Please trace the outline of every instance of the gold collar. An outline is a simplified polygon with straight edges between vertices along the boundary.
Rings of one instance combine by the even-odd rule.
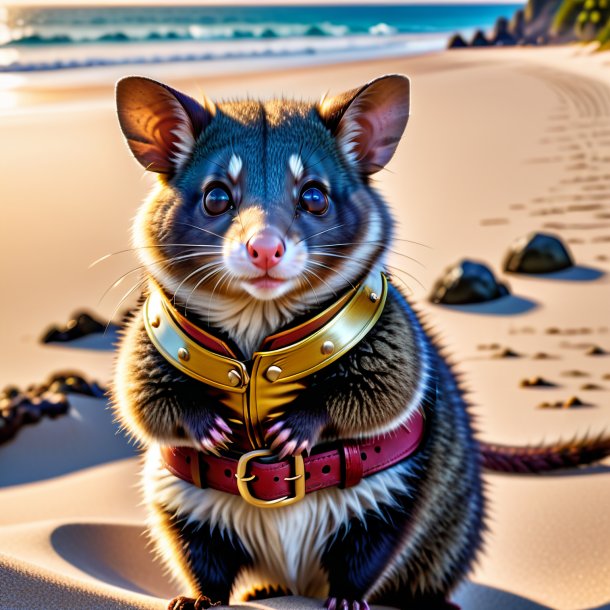
[[[250,372],[244,362],[236,358],[228,345],[204,330],[197,327],[177,312],[160,289],[153,290],[144,306],[144,324],[150,340],[167,361],[184,373],[204,383],[224,391],[224,403],[231,408],[237,419],[232,420],[246,426],[252,447],[264,447],[263,426],[267,417],[276,417],[279,408],[294,400],[297,393],[306,387],[304,378],[337,360],[359,342],[373,327],[382,313],[387,295],[387,280],[382,273],[373,278],[369,278],[325,310],[302,324],[268,337],[253,357]]]

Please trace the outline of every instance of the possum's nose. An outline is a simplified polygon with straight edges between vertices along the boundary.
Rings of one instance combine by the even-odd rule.
[[[246,245],[249,257],[254,265],[264,270],[267,270],[276,265],[281,261],[285,251],[285,244],[280,235],[275,231],[271,229],[264,229],[251,237]]]

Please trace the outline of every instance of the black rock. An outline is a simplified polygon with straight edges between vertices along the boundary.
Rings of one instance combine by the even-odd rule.
[[[446,47],[450,49],[459,48],[467,48],[468,44],[460,34],[456,34],[451,37],[448,43],[448,47]]]
[[[494,37],[491,42],[495,46],[515,46],[518,42],[516,38],[515,38],[509,33],[502,36]]]
[[[493,37],[501,36],[505,35],[509,33],[509,24],[508,20],[504,17],[499,17],[496,21],[494,28]]]
[[[6,386],[0,393],[0,399],[3,398],[12,398],[10,399],[17,397],[21,392],[18,387],[14,386]]]
[[[95,397],[104,397],[106,390],[95,381],[88,381],[81,373],[73,371],[61,371],[50,376],[45,385],[40,388],[46,388],[50,391],[56,393],[67,394],[72,393]]]
[[[496,22],[493,34],[490,43],[497,46],[512,46],[516,44],[517,40],[509,31],[509,23],[507,19],[501,16]]]
[[[574,265],[573,260],[567,248],[558,237],[549,234],[539,233],[532,233],[514,242],[507,253],[503,263],[503,269],[509,272],[531,274],[549,273],[565,269]]]
[[[67,413],[69,409],[69,405],[67,397],[63,394],[50,392],[45,394],[41,397],[32,399],[32,403],[38,405],[41,415],[53,418]]]
[[[67,413],[70,407],[67,394],[78,394],[100,398],[105,395],[106,390],[95,381],[89,381],[82,374],[72,371],[63,371],[52,374],[44,384],[30,384],[25,391],[13,386],[7,386],[0,393],[0,444],[14,437],[23,425],[37,423],[43,417],[55,418]]]
[[[444,275],[435,283],[430,298],[433,303],[456,305],[487,302],[509,294],[508,288],[503,284],[498,282],[493,273],[485,264],[467,260],[462,260],[454,266],[447,268]]]
[[[479,29],[475,34],[470,43],[470,46],[475,47],[485,47],[490,46],[490,43],[483,32]]]
[[[87,312],[81,311],[74,314],[64,327],[52,326],[46,331],[41,339],[42,343],[61,342],[66,342],[74,340],[84,336],[96,333],[102,333],[106,330],[107,325]]]
[[[519,9],[515,13],[511,19],[509,26],[509,32],[518,40],[524,39],[525,33],[525,18],[523,9]]]
[[[23,415],[14,409],[9,410],[3,410],[0,414],[0,443],[7,441],[14,437],[22,425],[23,421]]]
[[[23,419],[23,425],[37,423],[42,418],[43,414],[39,403],[34,403],[27,399],[25,399],[16,406],[16,410],[22,415]]]

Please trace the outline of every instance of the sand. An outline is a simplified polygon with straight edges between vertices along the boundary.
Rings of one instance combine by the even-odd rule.
[[[419,57],[278,70],[236,76],[205,75],[205,67],[190,66],[198,75],[185,79],[166,65],[144,72],[196,95],[203,87],[210,97],[286,94],[316,99],[323,89],[339,92],[386,72],[403,72],[412,76],[413,113],[399,152],[376,181],[397,214],[399,238],[427,245],[398,241],[390,262],[412,291],[412,298],[437,332],[470,391],[481,439],[517,445],[603,431],[610,422],[610,357],[585,355],[592,343],[610,351],[610,164],[610,57],[578,48],[470,50]],[[105,383],[111,375],[112,349],[89,349],[82,346],[41,346],[37,340],[49,323],[63,323],[74,309],[86,306],[109,318],[137,276],[135,272],[98,302],[106,289],[121,275],[137,266],[129,253],[117,255],[89,270],[88,265],[102,255],[128,247],[128,223],[152,182],[128,155],[113,115],[112,73],[96,86],[48,90],[48,82],[30,88],[24,97],[14,88],[0,112],[3,221],[0,225],[2,298],[0,305],[3,345],[0,355],[0,384],[28,385],[61,368],[76,368]],[[79,398],[70,416],[28,427],[0,450],[0,608],[164,608],[166,599],[178,593],[147,550],[137,484],[137,452],[116,432],[103,400]],[[542,477],[486,475],[490,519],[485,548],[470,578],[453,596],[464,608],[561,609],[610,608],[610,469],[608,463],[581,472]],[[513,297],[499,305],[452,309],[428,304],[427,293],[443,269],[463,257],[484,261],[510,285]],[[533,230],[553,231],[567,241],[578,265],[576,272],[553,278],[523,278],[501,272],[501,260],[511,241]],[[539,403],[561,401],[575,394],[590,406],[577,409],[538,409]],[[549,388],[523,388],[520,381],[537,374],[557,384]],[[268,606],[318,608],[318,600],[276,600]],[[505,346],[522,355],[511,359],[492,357]],[[571,370],[586,372],[586,377],[565,376]],[[602,389],[582,390],[584,383],[599,385]]]

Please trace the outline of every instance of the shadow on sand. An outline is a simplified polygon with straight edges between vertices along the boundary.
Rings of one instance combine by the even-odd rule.
[[[535,301],[521,297],[512,295],[508,295],[488,302],[460,305],[443,305],[444,308],[455,311],[466,313],[488,315],[504,316],[517,315],[529,312],[536,308],[538,305]]]
[[[65,560],[99,581],[133,592],[164,599],[169,599],[178,593],[163,572],[161,565],[153,560],[153,555],[147,547],[143,529],[140,525],[115,523],[70,523],[58,527],[51,533],[51,543],[55,552]],[[540,604],[520,595],[492,587],[465,581],[452,596],[452,601],[458,604],[465,610],[492,608],[496,610],[551,610],[550,606]],[[247,607],[262,610],[319,610],[322,606],[322,600],[297,596],[275,598],[249,603]],[[610,610],[610,605],[606,604],[589,610]],[[235,609],[246,606],[231,606]],[[372,605],[373,609],[382,607]]]
[[[561,281],[586,282],[595,281],[607,275],[606,272],[602,270],[592,267],[580,265],[575,265],[575,266],[562,270],[554,272],[542,274],[519,274],[519,278],[526,278]]]
[[[51,544],[55,552],[65,560],[96,579],[103,582],[132,592],[164,598],[170,598],[177,594],[164,574],[161,564],[152,560],[154,556],[148,547],[143,528],[137,525],[113,523],[69,523],[58,527],[51,533]]]
[[[113,324],[112,323],[104,333],[93,333],[79,338],[64,342],[49,342],[46,346],[55,347],[63,349],[78,349],[100,351],[114,351],[120,339],[120,327]]]
[[[466,582],[460,586],[452,597],[452,601],[459,605],[465,610],[476,609],[513,610],[553,610],[550,606],[540,604],[522,596],[499,589],[470,582]]]
[[[70,398],[71,409],[67,415],[52,421],[46,418],[34,426],[25,426],[15,438],[0,446],[0,488],[48,479],[93,466],[137,455],[137,450],[127,439],[123,433],[117,432],[117,426],[113,421],[113,416],[105,400],[72,394]]]

